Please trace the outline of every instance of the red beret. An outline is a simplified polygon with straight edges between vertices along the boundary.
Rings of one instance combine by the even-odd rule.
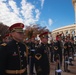
[[[56,40],[58,40],[61,36],[61,34],[57,34],[59,35],[56,35]]]
[[[48,33],[48,32],[44,32],[40,34],[39,37],[44,37],[49,34]]]
[[[5,38],[9,36],[9,34],[6,34],[2,37]]]
[[[21,32],[24,27],[24,24],[22,23],[16,23],[10,26],[12,27],[9,27],[9,29],[12,33],[14,31]]]

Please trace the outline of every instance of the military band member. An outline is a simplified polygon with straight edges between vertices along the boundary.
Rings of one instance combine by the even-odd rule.
[[[31,39],[30,46],[30,50],[29,61],[30,73],[31,75],[35,74],[34,71],[35,59],[35,37],[33,36],[29,39]]]
[[[69,59],[67,58],[69,58],[69,54],[68,45],[68,41],[69,40],[65,39],[64,48],[64,71],[66,72],[70,72],[70,70],[68,70]]]
[[[51,62],[54,62],[54,48],[53,47],[54,43],[52,39],[49,45],[51,56],[50,60],[51,58]]]
[[[60,63],[62,67],[62,49],[63,45],[61,41],[61,35],[58,35],[55,43],[54,44],[54,50],[55,58],[57,54],[58,55],[59,54],[60,59]],[[56,58],[55,59],[56,61]]]
[[[58,54],[56,55],[56,59],[55,70],[55,75],[61,75],[62,69],[61,71],[60,59],[60,55]]]
[[[69,54],[69,58],[70,64],[69,65],[73,66],[73,62],[72,64],[73,59],[74,49],[72,44],[69,38],[68,40],[68,46]]]
[[[72,54],[73,60],[74,60],[75,48],[74,44],[74,40],[72,39],[70,39],[70,41],[72,45]]]
[[[13,24],[11,27],[10,25],[9,31],[10,29],[10,34],[12,38],[12,40],[7,44],[2,44],[0,47],[0,75],[27,75],[27,63],[26,59],[27,55],[26,50],[26,46],[22,43],[24,36],[23,30],[24,24],[22,23],[17,23]]]
[[[47,44],[48,40],[48,35],[47,37],[48,33],[49,32],[45,32],[39,35],[39,36],[41,40],[41,44],[40,45],[36,51],[35,58],[35,63],[36,71],[37,75],[49,75],[50,71],[50,68],[48,56],[48,50],[47,46],[48,48]]]

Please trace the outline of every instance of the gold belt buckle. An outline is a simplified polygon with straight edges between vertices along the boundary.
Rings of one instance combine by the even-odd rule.
[[[18,70],[16,70],[16,74],[18,74]]]

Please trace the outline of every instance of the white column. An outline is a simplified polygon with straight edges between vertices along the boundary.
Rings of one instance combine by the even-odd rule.
[[[70,34],[70,28],[68,31],[68,34]]]
[[[76,1],[74,4],[75,16],[75,25],[76,23]]]
[[[75,27],[75,37],[76,35],[76,25]]]

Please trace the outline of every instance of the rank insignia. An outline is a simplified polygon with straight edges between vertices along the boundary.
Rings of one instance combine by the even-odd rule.
[[[58,50],[58,47],[56,46],[53,48],[56,50]]]
[[[39,60],[41,59],[42,55],[39,53],[38,52],[35,56],[36,59]]]

